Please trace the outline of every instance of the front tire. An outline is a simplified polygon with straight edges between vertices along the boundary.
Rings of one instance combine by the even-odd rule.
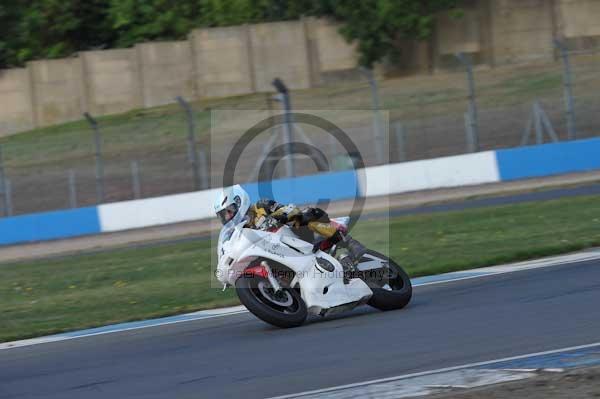
[[[256,276],[242,276],[235,282],[236,292],[243,305],[254,315],[265,322],[281,328],[290,328],[299,326],[303,324],[307,317],[308,312],[305,304],[299,293],[295,290],[290,288],[282,288],[281,292],[275,293],[267,279]]]
[[[412,285],[409,277],[400,265],[396,263],[391,259],[375,251],[369,250],[366,253],[367,257],[378,258],[388,264],[387,275],[378,275],[376,279],[367,279],[365,280],[373,292],[372,296],[368,302],[369,305],[383,311],[395,310],[404,308],[410,301],[412,297]]]

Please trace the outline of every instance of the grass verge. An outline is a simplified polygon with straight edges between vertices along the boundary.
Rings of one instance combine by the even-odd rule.
[[[75,256],[58,260],[46,260],[0,266],[0,342],[126,321],[157,317],[238,303],[234,291],[210,288],[211,242],[202,241]],[[388,221],[372,220],[359,223],[353,234],[371,248],[387,253],[406,267],[411,277],[472,268],[557,254],[600,245],[600,202],[598,197],[580,197],[543,202],[396,218]]]

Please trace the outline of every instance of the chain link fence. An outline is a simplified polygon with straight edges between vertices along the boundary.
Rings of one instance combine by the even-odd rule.
[[[551,63],[493,68],[472,64],[468,55],[458,55],[451,70],[424,76],[407,77],[400,79],[377,80],[370,71],[362,71],[363,80],[342,82],[335,86],[291,92],[291,107],[297,110],[373,110],[372,120],[350,118],[342,124],[345,131],[361,150],[366,165],[370,166],[388,162],[401,162],[542,143],[600,136],[600,50],[570,51],[560,43],[556,43],[556,61]],[[211,110],[229,111],[234,119],[237,110],[263,110],[271,114],[282,112],[282,100],[270,93],[236,97],[231,99],[209,100],[189,104],[181,97],[172,105],[101,118],[90,115],[81,121],[20,134],[3,139],[0,143],[0,217],[193,191],[207,188],[222,175],[226,157],[234,144],[228,134],[211,135]],[[330,168],[342,169],[352,165],[341,146],[327,136],[298,125],[298,130],[320,148],[332,162]],[[257,178],[255,163],[269,144],[269,135],[262,140],[252,143],[247,150],[241,178],[250,181]],[[315,173],[315,166],[299,159],[295,171],[297,175]],[[389,129],[381,122],[378,110],[385,111],[390,119]],[[276,137],[285,135],[282,126],[272,132]],[[285,176],[285,168],[279,167],[276,177]]]

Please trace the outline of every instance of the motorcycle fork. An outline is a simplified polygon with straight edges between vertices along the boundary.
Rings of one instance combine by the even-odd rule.
[[[260,264],[267,272],[267,278],[268,280],[275,292],[279,292],[281,290],[281,286],[277,280],[273,275],[271,268],[265,260],[262,260]]]

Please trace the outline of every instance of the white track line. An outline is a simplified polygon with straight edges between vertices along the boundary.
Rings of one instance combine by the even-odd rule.
[[[594,249],[594,250],[533,260],[504,265],[493,266],[447,273],[439,275],[439,277],[446,276],[449,278],[435,281],[419,283],[412,285],[416,287],[449,283],[498,275],[524,271],[529,270],[573,264],[600,259],[600,249]],[[472,275],[463,277],[453,278],[451,277],[465,273],[479,273],[476,275]]]
[[[379,379],[372,380],[333,387],[274,397],[270,399],[281,399],[300,398],[304,396],[320,394],[370,385],[395,381],[410,378],[430,375],[459,370],[464,369],[484,366],[507,361],[518,360],[533,357],[553,354],[589,348],[600,347],[600,342],[590,344],[545,351],[504,358],[467,364],[427,371]]]
[[[137,322],[124,323],[121,329],[117,325],[100,327],[108,331],[97,331],[100,329],[90,329],[88,334],[85,330],[43,337],[4,343],[0,343],[0,350],[10,349],[40,344],[95,336],[167,325],[240,314],[249,312],[242,306],[202,311],[159,319],[142,321],[137,325],[131,325]],[[432,277],[439,277],[439,280],[429,282],[415,283],[414,287],[451,283],[461,281],[505,274],[541,268],[559,266],[600,259],[600,249],[576,253],[511,264],[447,273]],[[478,273],[475,275],[460,277],[463,273]]]
[[[245,313],[249,311],[243,306],[238,306],[234,307],[202,311],[181,315],[179,316],[190,316],[179,320],[168,320],[170,317],[155,320],[150,324],[154,320],[147,320],[148,325],[144,325],[129,327],[125,327],[113,330],[85,333],[86,330],[82,330],[82,335],[69,336],[61,334],[4,343],[0,343],[0,350],[17,348],[22,347],[46,343],[64,341],[69,340],[123,332],[148,328],[175,324],[193,321],[216,318]],[[78,331],[76,331],[64,334],[74,334]],[[97,329],[90,329],[91,332]],[[131,323],[122,323],[126,325]],[[112,326],[105,326],[108,328]]]

